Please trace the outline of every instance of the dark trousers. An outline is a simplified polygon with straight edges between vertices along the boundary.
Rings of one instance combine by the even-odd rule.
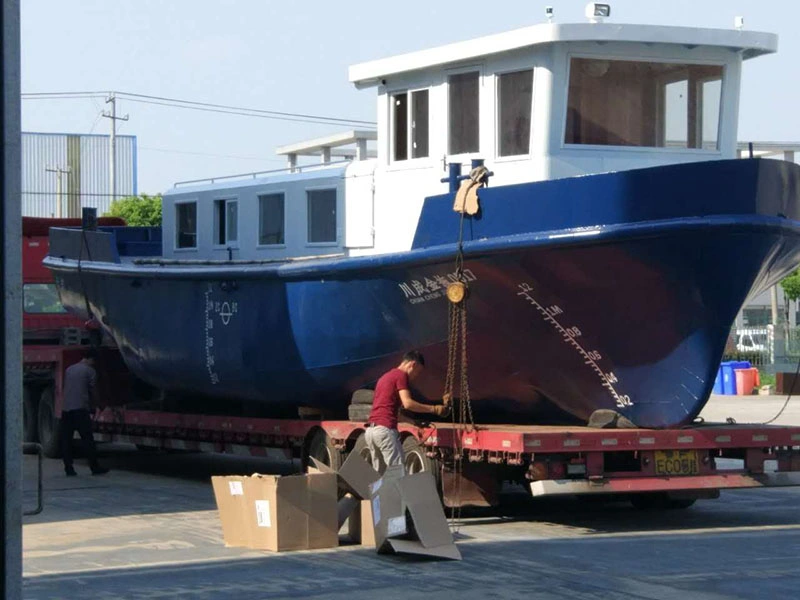
[[[74,432],[78,431],[82,441],[84,452],[88,460],[91,469],[94,470],[98,467],[95,444],[93,438],[90,414],[87,409],[79,409],[75,410],[67,411],[62,412],[60,427],[61,427],[61,437],[63,460],[65,469],[69,470],[73,468],[72,447],[72,443]]]

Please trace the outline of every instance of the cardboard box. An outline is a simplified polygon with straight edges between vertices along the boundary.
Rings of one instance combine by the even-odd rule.
[[[349,528],[348,532],[350,540],[363,546],[375,548],[376,542],[372,517],[371,500],[361,500],[349,517]]]
[[[223,535],[227,545],[243,545],[249,548],[277,551],[329,548],[338,546],[337,505],[337,477],[332,474],[317,474],[293,476],[255,475],[248,477],[212,477],[223,527]],[[241,483],[243,494],[235,494],[235,502],[225,496],[225,485],[233,483]]]
[[[249,546],[249,531],[246,506],[244,494],[244,481],[246,477],[237,476],[225,477],[216,476],[211,479],[223,531],[223,539],[226,546],[230,547]]]

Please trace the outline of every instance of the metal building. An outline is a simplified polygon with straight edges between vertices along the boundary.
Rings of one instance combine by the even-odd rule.
[[[81,207],[96,207],[100,216],[107,211],[112,200],[110,185],[109,135],[99,135],[23,132],[21,141],[22,191],[22,216],[58,217],[59,191],[61,195],[61,217],[78,217],[81,213]],[[137,194],[137,144],[135,136],[116,135],[116,182],[115,198],[121,198]]]

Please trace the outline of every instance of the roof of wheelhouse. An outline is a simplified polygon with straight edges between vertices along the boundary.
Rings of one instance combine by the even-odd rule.
[[[537,24],[536,25],[511,31],[354,65],[349,68],[349,80],[359,88],[377,85],[385,77],[449,64],[532,46],[558,42],[625,42],[685,45],[689,47],[700,46],[723,47],[742,54],[745,59],[777,51],[777,34],[738,30],[607,23]]]

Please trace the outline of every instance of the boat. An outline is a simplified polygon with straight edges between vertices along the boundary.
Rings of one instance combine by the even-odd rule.
[[[355,130],[278,148],[287,161],[287,170],[178,183],[163,196],[163,228],[51,229],[48,258],[64,306],[83,317],[93,316],[113,339],[129,369],[142,380],[189,402],[209,401],[227,410],[235,404],[279,414],[306,405],[344,416],[352,392],[371,385],[410,349],[422,350],[427,364],[412,391],[424,401],[441,398],[448,368],[448,284],[465,282],[469,389],[476,422],[585,424],[597,410],[611,409],[641,427],[658,428],[691,424],[708,400],[733,320],[746,299],[776,283],[800,262],[800,166],[784,161],[737,157],[737,118],[742,61],[777,51],[777,36],[765,32],[606,23],[592,2],[586,23],[547,23],[350,67],[350,80],[356,87],[377,90],[377,131]],[[471,173],[480,185],[478,214],[463,215],[453,211],[455,193]],[[303,164],[298,159],[316,156],[320,164]]]

